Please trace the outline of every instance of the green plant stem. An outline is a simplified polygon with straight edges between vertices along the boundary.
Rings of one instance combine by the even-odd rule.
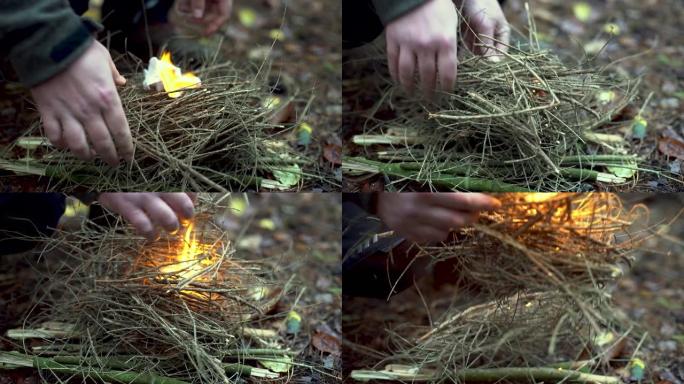
[[[294,356],[298,354],[298,352],[294,351],[276,349],[258,348],[249,348],[245,349],[235,349],[229,350],[225,352],[225,356],[233,356],[237,357],[252,356],[263,355],[276,356],[280,356],[285,355]]]
[[[225,369],[226,373],[243,376],[249,377],[253,377],[274,379],[280,376],[276,373],[272,372],[268,369],[258,368],[247,365],[236,363],[224,363],[223,366]]]
[[[69,356],[60,355],[52,357],[55,362],[68,365],[81,365],[86,364],[90,367],[96,367],[100,366],[104,368],[120,370],[129,370],[133,368],[138,369],[145,367],[140,362],[136,362],[135,359],[129,356],[112,356],[104,358],[94,359],[96,358],[85,358],[78,356]]]
[[[501,182],[496,180],[491,180],[476,178],[468,176],[456,176],[449,174],[439,174],[428,177],[422,177],[412,171],[408,171],[402,168],[401,164],[390,164],[378,162],[359,157],[344,159],[349,164],[355,163],[367,168],[368,172],[383,173],[387,175],[409,179],[424,183],[428,183],[434,186],[450,189],[456,189],[472,191],[511,192],[524,192],[529,191],[528,189],[518,186]]]
[[[124,384],[189,384],[188,382],[172,378],[160,376],[149,373],[144,373],[127,371],[109,370],[98,371],[90,367],[82,367],[60,363],[54,359],[27,355],[14,352],[0,352],[0,363],[8,363],[6,368],[13,367],[33,367],[40,370],[46,370],[55,373],[63,373],[76,375],[93,380],[97,380],[107,382],[114,382]]]
[[[562,158],[561,164],[587,163],[598,162],[612,162],[635,161],[641,161],[641,159],[635,155],[625,155],[605,154],[600,155],[583,155],[569,156]]]
[[[621,384],[620,378],[616,377],[591,374],[559,368],[541,367],[512,367],[508,368],[474,369],[463,369],[457,372],[454,378],[454,382],[499,382],[503,381],[526,382],[553,382],[564,381],[580,383]],[[411,371],[388,371],[356,370],[351,373],[352,378],[359,381],[382,380],[435,381],[434,375]]]

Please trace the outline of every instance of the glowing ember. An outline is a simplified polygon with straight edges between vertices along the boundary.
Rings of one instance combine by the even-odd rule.
[[[167,92],[168,96],[172,98],[178,98],[182,93],[181,89],[198,88],[201,84],[201,80],[191,72],[181,73],[181,70],[172,63],[170,52],[163,52],[160,60],[155,57],[151,58],[148,67],[144,72],[145,76],[143,84],[146,89],[153,87],[158,90],[162,89]]]
[[[160,268],[160,272],[177,276],[183,279],[190,279],[198,276],[209,267],[214,264],[214,246],[211,244],[206,244],[197,240],[194,230],[194,223],[191,222],[184,225],[183,241],[175,256],[175,263],[169,265],[165,265]]]

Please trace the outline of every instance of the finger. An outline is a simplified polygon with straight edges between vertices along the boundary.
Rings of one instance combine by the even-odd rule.
[[[157,234],[156,228],[147,214],[141,209],[135,206],[129,206],[124,209],[117,210],[121,214],[125,221],[135,228],[137,233],[149,239],[154,239]]]
[[[168,205],[173,211],[175,211],[178,217],[184,219],[191,219],[194,214],[194,204],[192,198],[188,194],[184,193],[162,193],[160,196]]]
[[[198,19],[203,17],[205,12],[205,1],[203,0],[191,0],[191,5],[193,14],[193,18],[194,17]]]
[[[433,194],[433,203],[439,206],[459,211],[475,211],[490,210],[498,208],[501,204],[496,199],[488,195],[480,193],[441,193],[437,194]]]
[[[209,28],[207,28],[208,32],[207,34],[212,34],[219,30],[230,18],[230,13],[232,6],[232,2],[229,0],[219,0],[217,5],[218,15],[210,24]]]
[[[446,50],[438,52],[437,61],[438,71],[439,75],[440,89],[446,92],[451,92],[454,90],[455,86],[457,71],[457,54],[454,47],[454,50]]]
[[[503,22],[498,23],[495,34],[497,40],[496,46],[500,51],[504,52],[508,52],[508,45],[510,41],[510,28],[507,22],[503,21]]]
[[[210,21],[208,26],[205,30],[205,35],[210,35],[216,33],[224,24],[229,18],[228,15],[220,15],[215,17]]]
[[[56,147],[62,149],[66,148],[66,146],[62,136],[62,129],[59,121],[56,117],[51,114],[41,114],[41,118],[45,134],[49,141]]]
[[[436,75],[436,53],[433,51],[423,51],[418,57],[418,67],[420,78],[422,91],[424,95],[431,97],[433,94],[435,89]]]
[[[127,162],[131,162],[133,158],[134,148],[130,129],[121,104],[118,94],[110,106],[102,111],[103,116],[108,130],[109,131],[120,156]]]
[[[476,53],[475,42],[475,34],[471,26],[467,23],[463,23],[462,34],[463,32],[463,38],[465,45],[472,53]]]
[[[179,220],[176,214],[170,206],[155,194],[147,194],[144,199],[142,208],[151,220],[153,225],[164,229],[169,232],[174,232],[178,230],[180,226]]]
[[[494,35],[494,25],[489,22],[483,22],[480,29],[478,34],[480,46],[479,47],[479,53],[484,56],[490,56],[496,52],[496,51],[487,46],[494,46],[494,41],[492,38]]]
[[[90,161],[94,158],[93,153],[87,142],[86,135],[83,127],[80,122],[70,115],[67,115],[60,118],[60,122],[62,129],[62,137],[67,146],[72,153],[81,160]]]
[[[413,88],[415,67],[415,56],[412,50],[408,49],[405,47],[401,47],[399,50],[398,67],[398,75],[400,84],[402,84],[406,90],[410,92]]]
[[[118,166],[119,162],[115,146],[109,131],[101,115],[99,116],[95,116],[87,122],[83,122],[88,138],[96,153],[99,154],[106,163],[114,167]]]
[[[429,210],[424,216],[416,217],[416,222],[421,224],[421,226],[431,226],[441,230],[449,231],[459,229],[473,222],[473,217],[472,212],[460,211],[461,210],[448,209],[440,207],[430,208]]]
[[[126,78],[121,75],[116,67],[116,66],[112,59],[108,53],[109,59],[109,64],[112,74],[113,79],[116,85],[122,86],[126,84]]]
[[[392,79],[395,83],[399,83],[398,72],[398,63],[400,47],[393,42],[387,41],[387,51],[388,67],[390,75]]]

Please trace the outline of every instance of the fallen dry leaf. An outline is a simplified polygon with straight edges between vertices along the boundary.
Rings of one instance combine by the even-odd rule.
[[[341,156],[341,146],[334,144],[327,144],[324,149],[323,155],[325,159],[335,165],[342,165]]]
[[[667,156],[676,158],[680,159],[684,159],[684,140],[682,140],[680,136],[673,132],[674,135],[668,133],[667,129],[660,138],[658,142],[658,147],[659,151]]]
[[[312,339],[312,345],[319,350],[323,352],[329,353],[333,355],[340,356],[341,354],[341,344],[339,338],[333,335],[319,331],[315,333]]]

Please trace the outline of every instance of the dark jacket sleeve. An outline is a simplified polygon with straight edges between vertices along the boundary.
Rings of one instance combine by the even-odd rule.
[[[381,21],[385,25],[400,17],[428,1],[429,0],[372,0],[374,7],[375,5],[376,12]]]
[[[8,57],[19,77],[20,81],[29,87],[37,85],[49,79],[63,70],[83,54],[92,42],[93,38],[90,34],[89,28],[71,8],[66,0],[2,0],[0,10],[0,50],[3,56]]]

